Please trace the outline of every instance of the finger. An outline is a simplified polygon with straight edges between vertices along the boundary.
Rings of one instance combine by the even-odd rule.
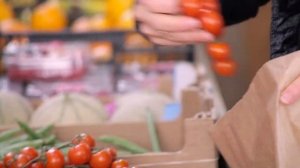
[[[282,103],[289,105],[294,103],[298,100],[300,99],[300,77],[298,77],[295,81],[286,88],[283,92],[280,99]]]
[[[190,43],[207,42],[211,42],[215,40],[215,38],[212,34],[207,32],[200,29],[195,29],[190,31],[182,32],[174,32],[158,31],[145,24],[141,24],[140,31],[146,35],[148,36],[157,37],[165,39],[172,41],[183,43]]]
[[[149,37],[150,41],[154,43],[159,45],[174,46],[181,46],[184,44],[182,43],[176,42],[164,39],[157,37],[150,37],[150,39]]]
[[[181,12],[181,9],[179,4],[179,0],[139,0],[138,3],[145,6],[148,9],[152,12],[159,13],[173,14],[177,14]]]
[[[164,14],[152,13],[146,10],[143,6],[139,5],[135,8],[136,19],[149,25],[155,29],[163,31],[184,31],[193,29],[200,28],[201,24],[198,20],[191,17],[184,16],[178,15],[170,15]]]

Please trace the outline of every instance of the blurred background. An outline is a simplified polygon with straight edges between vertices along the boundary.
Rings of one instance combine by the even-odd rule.
[[[169,47],[155,46],[135,32],[135,22],[132,9],[134,0],[0,0],[1,60],[0,101],[7,101],[6,106],[1,107],[3,112],[8,108],[17,107],[15,114],[21,116],[35,125],[47,124],[40,119],[55,113],[61,116],[62,111],[72,111],[73,105],[69,105],[75,102],[77,110],[86,112],[88,108],[92,107],[97,109],[90,109],[91,113],[95,111],[108,115],[111,121],[134,120],[139,120],[138,118],[124,119],[124,116],[138,116],[137,113],[131,114],[132,111],[142,111],[149,107],[156,113],[158,119],[175,118],[180,108],[181,90],[204,79],[207,73],[213,84],[202,86],[209,92],[217,92],[228,108],[232,107],[246,91],[251,80],[260,66],[269,59],[270,9],[270,4],[262,7],[257,17],[237,25],[228,27],[223,38],[232,46],[233,56],[238,64],[238,73],[233,77],[226,78],[215,75],[210,66],[210,61],[201,44],[193,46]],[[60,124],[84,122],[76,120],[75,116],[74,119],[52,120]],[[11,124],[13,119],[0,119],[0,124]],[[36,112],[19,112],[25,109]],[[133,104],[141,104],[141,106],[133,108]],[[93,122],[89,117],[85,122]],[[95,104],[94,102],[100,102],[101,106]],[[26,105],[17,102],[24,101]],[[171,116],[169,110],[173,111]],[[6,98],[11,96],[11,100]]]

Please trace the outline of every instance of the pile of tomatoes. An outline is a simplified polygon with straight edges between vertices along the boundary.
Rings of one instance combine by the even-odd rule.
[[[108,148],[97,150],[95,146],[95,141],[93,137],[87,134],[80,134],[73,139],[70,143],[65,144],[60,147],[53,147],[39,151],[32,147],[27,147],[23,148],[17,153],[10,152],[6,154],[0,162],[0,168],[69,168],[74,168],[78,167],[83,168],[128,168],[129,166],[128,161],[121,159],[117,159],[117,151],[113,148]],[[67,153],[65,156],[62,151],[62,149],[67,147]]]
[[[218,0],[181,0],[181,4],[184,15],[190,16],[196,18],[200,20],[202,29],[203,29],[218,37],[222,35],[224,26],[224,21],[223,17],[221,13],[220,4]],[[227,43],[223,42],[211,42],[213,43],[208,43],[206,47],[208,55],[210,55],[212,59],[213,63],[213,67],[216,73],[222,76],[231,76],[235,74],[236,68],[236,64],[231,57],[231,51],[230,47]]]

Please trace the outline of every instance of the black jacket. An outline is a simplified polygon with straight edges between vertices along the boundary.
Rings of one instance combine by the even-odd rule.
[[[300,25],[299,27],[300,19],[300,0],[272,0],[272,8],[271,43],[271,57],[273,58],[287,54],[300,49],[299,45]],[[222,6],[222,11],[227,25],[231,25],[256,16],[257,13],[260,6],[268,2],[270,0],[221,0]]]

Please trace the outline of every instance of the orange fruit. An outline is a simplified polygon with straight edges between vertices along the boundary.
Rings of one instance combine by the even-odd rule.
[[[67,18],[65,13],[57,1],[55,1],[49,0],[42,4],[41,4],[34,9],[32,16],[32,28],[37,31],[61,31],[65,29],[67,25]]]
[[[102,15],[96,15],[94,16],[90,19],[90,21],[91,27],[93,31],[99,31],[108,30],[110,27],[110,25],[106,17]]]
[[[124,12],[117,21],[114,26],[114,28],[127,30],[131,30],[135,28],[135,22],[134,15],[132,10],[128,10]]]
[[[0,28],[1,32],[6,33],[19,33],[29,31],[29,26],[25,24],[18,20],[14,19],[9,19],[2,21],[0,25]]]
[[[121,18],[124,12],[133,7],[134,1],[135,0],[107,0],[107,11],[108,19],[110,23],[114,24],[118,22],[119,18]]]
[[[5,0],[0,0],[0,21],[2,21],[8,19],[13,18],[14,14],[11,6],[4,1]]]

